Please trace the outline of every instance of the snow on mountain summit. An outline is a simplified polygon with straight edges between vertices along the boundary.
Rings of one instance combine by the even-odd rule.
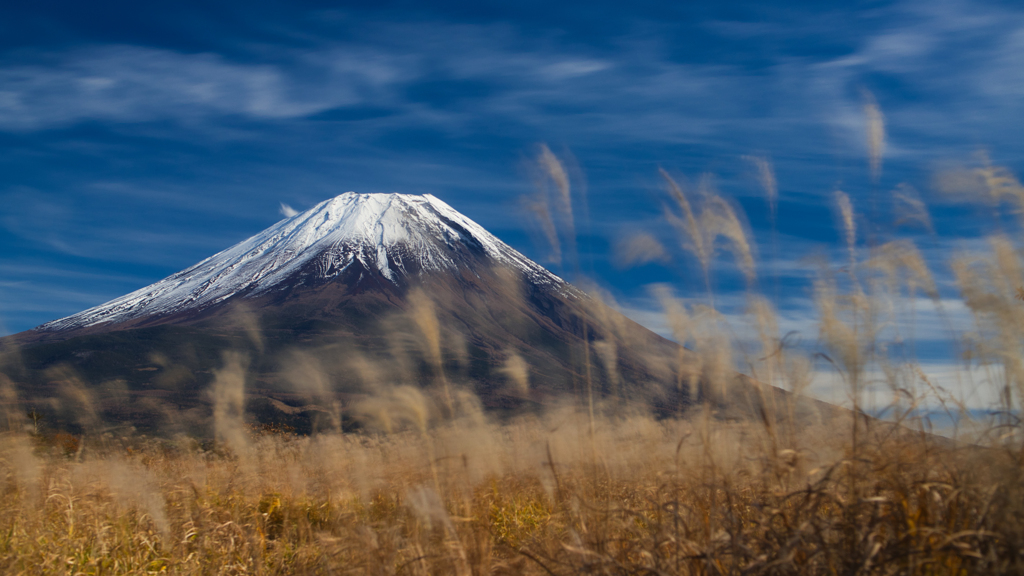
[[[517,268],[535,282],[561,288],[565,282],[491,235],[483,228],[432,195],[384,194],[358,194],[350,191],[287,218],[260,233],[163,280],[99,306],[38,326],[37,331],[60,331],[208,308],[236,296],[250,298],[300,282],[310,283],[327,282],[356,264],[362,271],[375,271],[391,283],[398,284],[401,277],[423,272],[454,271],[467,263],[467,257],[482,258],[490,264]]]

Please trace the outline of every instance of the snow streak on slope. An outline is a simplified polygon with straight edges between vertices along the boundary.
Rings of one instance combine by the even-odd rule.
[[[568,285],[432,195],[360,194],[349,192],[323,202],[193,266],[147,287],[77,314],[41,325],[36,330],[58,331],[133,320],[150,316],[163,316],[213,306],[235,296],[252,297],[288,287],[286,281],[294,282],[301,270],[313,270],[314,281],[329,281],[356,263],[396,284],[412,271],[427,272],[454,271],[466,262],[468,254],[484,257],[490,264],[520,269],[532,282],[550,286],[564,292]]]

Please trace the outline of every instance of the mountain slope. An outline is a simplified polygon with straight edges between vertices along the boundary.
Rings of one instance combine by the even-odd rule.
[[[233,375],[244,383],[249,413],[264,422],[285,422],[309,431],[328,406],[339,406],[350,416],[366,400],[402,384],[469,391],[488,408],[522,410],[559,397],[593,397],[643,402],[664,413],[677,413],[706,395],[706,388],[683,386],[690,372],[690,353],[592,299],[508,246],[434,196],[347,193],[321,203],[168,278],[107,303],[2,340],[0,348],[19,349],[19,355],[0,355],[0,371],[10,376],[34,409],[65,425],[81,425],[82,414],[97,414],[104,422],[123,422],[153,430],[209,433],[214,390]],[[752,397],[753,388],[739,379],[738,394],[718,399],[722,408],[750,409],[739,397]],[[87,397],[91,406],[54,412],[54,406],[77,406]]]
[[[329,282],[348,272],[356,271],[398,285],[405,276],[427,273],[452,272],[481,265],[504,266],[523,272],[532,282],[561,291],[569,290],[565,283],[435,197],[398,194],[357,194],[350,192],[321,203],[199,263],[154,284],[104,304],[36,328],[40,332],[58,332],[204,311],[235,298],[253,298],[302,286],[313,287]]]

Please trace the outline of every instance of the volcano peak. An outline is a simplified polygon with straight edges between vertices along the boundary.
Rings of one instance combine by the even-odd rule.
[[[120,323],[151,317],[162,317],[208,309],[238,298],[246,298],[332,282],[344,275],[357,275],[355,282],[368,278],[398,286],[405,278],[427,272],[472,272],[477,265],[516,268],[534,282],[564,290],[566,285],[561,279],[542,268],[433,195],[387,194],[362,194],[348,192],[322,202],[305,211],[282,220],[258,234],[154,284],[83,312],[41,325],[35,330],[53,332]]]

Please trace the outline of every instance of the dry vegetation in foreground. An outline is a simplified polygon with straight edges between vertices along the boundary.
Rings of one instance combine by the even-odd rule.
[[[175,442],[105,436],[86,440],[77,453],[66,454],[66,446],[34,446],[29,436],[5,434],[0,459],[0,571],[6,574],[136,574],[160,572],[187,574],[953,574],[1019,573],[1024,567],[1024,470],[1019,449],[966,447],[878,424],[863,433],[857,452],[850,451],[847,423],[830,422],[776,439],[785,449],[775,449],[763,426],[721,422],[704,416],[685,421],[656,421],[639,413],[598,419],[591,437],[589,417],[567,409],[500,425],[469,417],[430,429],[381,435],[330,434],[308,437],[260,433],[238,452],[206,451],[187,439]]]
[[[481,412],[471,397],[446,381],[440,360],[440,332],[427,299],[416,305],[424,351],[431,351],[443,387],[387,386],[359,408],[384,431],[298,437],[278,429],[245,429],[243,416],[245,373],[228,358],[213,387],[215,444],[103,434],[40,436],[18,410],[8,413],[8,431],[0,434],[0,572],[7,574],[539,574],[666,574],[1024,574],[1024,442],[1019,416],[1024,388],[1024,308],[1017,295],[1024,282],[1024,257],[1008,236],[992,237],[989,257],[958,257],[951,267],[976,329],[961,340],[965,363],[988,374],[982,383],[1002,398],[1003,421],[978,438],[948,440],[927,434],[904,418],[900,426],[851,415],[816,421],[791,417],[813,367],[810,358],[785,344],[771,305],[758,295],[750,296],[750,318],[761,348],[738,359],[713,304],[710,268],[719,241],[732,252],[749,286],[757,287],[751,247],[732,207],[703,182],[693,203],[681,185],[664,173],[674,205],[664,213],[701,267],[710,305],[687,307],[664,289],[657,292],[677,340],[693,349],[673,367],[679,383],[707,403],[679,419],[656,420],[643,411],[602,404],[587,380],[586,394],[561,407],[498,423]],[[874,242],[862,261],[851,199],[836,191],[836,202],[850,258],[843,271],[826,272],[814,288],[820,328],[819,353],[844,381],[855,411],[866,388],[889,385],[894,413],[907,415],[951,400],[912,361],[886,352],[921,292],[941,311],[940,295],[922,256],[908,241]],[[549,197],[530,201],[558,254],[557,219],[574,239],[568,175],[546,147],[540,163],[550,178]],[[955,177],[988,194],[994,207],[1008,199],[1024,214],[1024,187],[1006,171],[984,161],[982,167]],[[709,407],[739,401],[732,383],[737,364],[752,376],[761,419],[729,420]],[[624,258],[642,262],[668,253],[650,234],[624,246]],[[877,180],[884,133],[876,109],[870,139],[873,180]],[[777,190],[769,164],[757,163],[774,220]],[[615,341],[596,341],[594,357],[614,367]],[[907,195],[910,219],[932,226],[923,204]],[[529,387],[527,367],[516,366],[518,389]],[[6,382],[3,405],[17,406],[13,384]]]

